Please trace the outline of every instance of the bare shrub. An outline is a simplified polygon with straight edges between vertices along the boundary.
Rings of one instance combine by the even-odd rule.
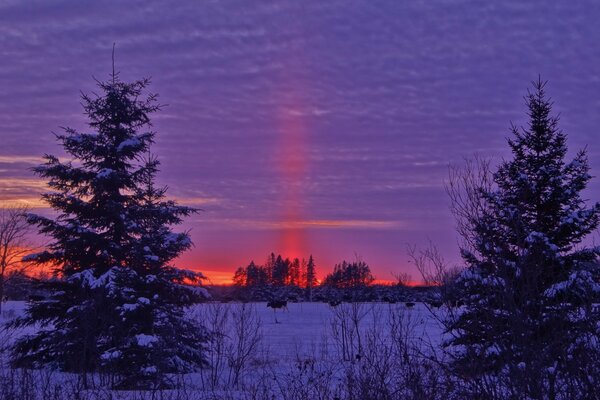
[[[210,340],[207,349],[207,358],[209,362],[209,368],[201,370],[200,375],[203,386],[214,390],[231,387],[240,387],[244,382],[244,376],[248,371],[250,364],[258,358],[262,339],[262,324],[254,305],[231,303],[227,304],[215,302],[202,305],[198,312],[209,332]]]
[[[474,250],[475,232],[474,228],[478,220],[479,222],[490,206],[482,194],[491,192],[494,186],[493,175],[491,168],[491,160],[476,155],[472,158],[467,158],[462,166],[454,165],[449,166],[448,179],[445,183],[445,188],[450,200],[450,209],[455,219],[456,229],[462,240],[460,248]]]
[[[296,354],[296,358],[292,364],[286,367],[275,365],[270,366],[272,381],[276,383],[271,389],[271,397],[286,400],[318,400],[341,399],[341,389],[339,385],[342,369],[339,363],[334,359],[329,357],[329,354],[325,351],[320,352],[313,349],[313,353],[309,355]]]
[[[364,342],[362,354],[356,362],[345,364],[343,399],[379,399],[383,400],[400,399],[430,399],[447,398],[447,375],[433,360],[438,355],[426,351],[427,347],[422,341],[419,332],[422,321],[413,314],[399,306],[389,305],[387,309],[377,308],[370,309],[370,323],[364,331]]]
[[[229,307],[225,304],[217,302],[214,302],[205,304],[201,307],[199,312],[201,320],[204,323],[209,335],[209,339],[206,350],[206,357],[210,368],[202,369],[200,374],[203,386],[215,389],[220,386],[222,377],[226,375],[227,361],[227,333],[229,330]]]
[[[5,295],[5,285],[9,283],[14,273],[25,268],[26,264],[22,262],[23,257],[31,250],[31,245],[27,237],[31,230],[29,225],[26,219],[27,207],[9,207],[7,208],[0,208],[0,312],[1,310]]]
[[[353,303],[343,303],[331,308],[332,314],[331,323],[332,337],[338,349],[340,357],[344,361],[351,361],[360,357],[362,350],[362,341],[361,332],[363,320],[373,307],[373,305],[369,303],[351,302]]]
[[[244,303],[239,304],[232,304],[230,314],[230,330],[229,343],[227,349],[227,357],[229,368],[228,384],[232,385],[236,387],[240,384],[240,379],[247,371],[252,361],[257,358],[262,340],[262,324],[254,305]]]

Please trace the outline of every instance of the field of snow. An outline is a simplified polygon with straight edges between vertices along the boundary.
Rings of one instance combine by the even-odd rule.
[[[289,303],[286,309],[281,309],[274,311],[263,303],[252,303],[261,321],[264,341],[271,354],[284,358],[295,357],[297,352],[306,352],[325,343],[333,347],[334,324],[344,317],[352,318],[352,304],[344,303],[336,307],[332,307],[325,303]],[[367,330],[377,325],[384,327],[390,323],[390,316],[394,313],[404,316],[406,324],[410,325],[413,340],[428,343],[439,343],[441,332],[441,327],[423,303],[418,303],[413,307],[409,308],[403,303],[390,304],[386,303],[359,303],[357,312],[357,316],[361,318],[359,322],[361,330]],[[199,305],[201,309],[207,305]]]
[[[341,323],[341,319],[356,317],[361,331],[376,327],[385,328],[390,322],[391,315],[399,315],[403,317],[403,323],[410,328],[412,340],[434,345],[439,343],[442,329],[434,314],[422,303],[416,303],[414,307],[408,307],[403,303],[390,304],[386,303],[361,303],[357,304],[343,303],[335,308],[325,303],[289,303],[286,308],[274,310],[262,302],[246,304],[248,312],[255,314],[258,319],[264,348],[272,356],[283,359],[297,356],[297,352],[305,352],[322,345],[333,346],[336,323]],[[241,303],[205,303],[197,306],[190,311],[196,318],[202,318],[210,330],[210,314],[217,312],[214,308],[226,313],[237,307],[241,307]],[[8,301],[3,304],[0,320],[0,326],[24,313],[26,306],[25,301]],[[231,327],[225,327],[226,332]]]
[[[185,377],[184,387],[194,393],[193,399],[218,398],[245,399],[260,387],[270,393],[297,391],[302,398],[323,390],[335,390],[336,385],[341,385],[345,376],[362,362],[373,362],[389,363],[389,374],[398,369],[399,354],[409,347],[417,353],[432,351],[440,341],[442,330],[435,314],[420,302],[409,308],[403,303],[343,303],[335,307],[322,303],[289,303],[286,308],[274,311],[264,303],[204,303],[189,310],[192,316],[200,319],[214,339],[208,344],[207,357],[211,367]],[[0,326],[22,314],[26,307],[26,302],[8,302],[3,304]],[[1,329],[0,343],[5,352],[11,341],[25,332]],[[208,392],[214,397],[202,397]]]

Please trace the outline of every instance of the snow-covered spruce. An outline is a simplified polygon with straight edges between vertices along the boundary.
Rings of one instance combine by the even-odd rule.
[[[61,162],[57,157],[46,155],[46,163],[36,168],[36,173],[47,180],[52,191],[41,196],[58,214],[53,218],[30,214],[28,220],[53,240],[46,251],[30,255],[27,260],[39,263],[50,263],[56,267],[57,278],[46,284],[48,298],[31,304],[25,317],[17,320],[18,326],[41,324],[38,332],[19,341],[13,350],[14,365],[36,367],[51,363],[64,371],[85,372],[95,371],[113,373],[115,386],[124,388],[166,386],[166,373],[187,372],[204,365],[205,330],[199,323],[186,317],[185,307],[199,300],[203,293],[188,284],[199,284],[202,275],[177,269],[170,265],[172,260],[192,245],[188,234],[172,232],[171,227],[196,210],[165,200],[165,189],[153,185],[159,162],[152,156],[145,157],[153,140],[149,115],[158,110],[155,95],[143,96],[148,80],[124,83],[114,75],[110,81],[98,83],[101,95],[93,97],[83,95],[83,103],[92,133],[80,133],[68,128],[57,138],[73,161]]]
[[[543,82],[538,81],[526,98],[530,120],[527,129],[512,128],[514,137],[508,141],[514,157],[501,164],[493,176],[495,186],[490,190],[478,188],[483,212],[466,223],[472,228],[472,247],[461,249],[468,268],[457,278],[456,286],[464,307],[447,322],[452,338],[447,344],[456,358],[453,367],[458,374],[472,384],[472,388],[485,398],[510,397],[521,398],[592,398],[597,383],[591,377],[598,376],[598,314],[593,312],[592,303],[599,293],[597,259],[600,249],[580,246],[581,241],[598,227],[600,208],[598,202],[587,208],[580,194],[590,179],[585,151],[579,151],[572,162],[566,162],[566,137],[557,127],[558,120],[550,115],[551,103],[545,96]]]

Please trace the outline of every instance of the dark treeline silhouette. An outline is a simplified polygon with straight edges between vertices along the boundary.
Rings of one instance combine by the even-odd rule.
[[[358,288],[370,285],[374,280],[374,278],[367,263],[363,261],[350,262],[344,261],[341,263],[335,265],[332,273],[326,276],[325,280],[323,281],[323,285],[330,286],[341,289],[348,288]]]
[[[289,286],[293,286],[303,288],[311,288],[317,285],[316,272],[316,268],[312,254],[308,260],[298,258],[290,259],[271,253],[264,265],[259,265],[252,261],[245,267],[239,267],[234,274],[233,281],[236,286],[247,287],[276,286],[274,287]]]
[[[361,260],[351,262],[345,261],[335,265],[332,272],[326,275],[321,283],[316,279],[316,264],[312,255],[306,260],[297,258],[291,259],[271,253],[264,264],[260,265],[252,261],[246,267],[239,267],[233,276],[234,288],[214,287],[210,290],[215,300],[267,301],[316,301],[337,304],[341,302],[370,301],[380,301],[393,303],[403,301],[430,301],[431,295],[434,291],[427,287],[409,288],[404,281],[386,285],[380,284],[374,284],[375,279],[368,264]]]

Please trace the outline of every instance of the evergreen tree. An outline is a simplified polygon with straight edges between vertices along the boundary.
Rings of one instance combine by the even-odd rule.
[[[246,271],[247,278],[246,285],[251,286],[262,287],[268,285],[268,276],[265,268],[259,265],[257,265],[252,261],[247,267]]]
[[[301,282],[301,266],[299,258],[294,258],[289,265],[289,269],[288,273],[289,275],[288,284],[292,286],[300,286]]]
[[[453,351],[455,370],[486,396],[517,398],[588,398],[593,393],[598,341],[597,317],[592,310],[592,300],[599,289],[595,260],[600,251],[597,247],[587,248],[581,245],[582,240],[599,225],[600,203],[587,208],[581,194],[590,179],[586,151],[579,151],[571,162],[566,162],[566,137],[558,128],[558,118],[551,116],[551,102],[545,97],[545,83],[538,80],[526,97],[529,120],[527,128],[512,128],[513,137],[509,142],[513,158],[501,164],[493,176],[494,186],[491,190],[479,189],[482,211],[466,224],[471,227],[471,247],[461,249],[467,266],[455,283],[465,307],[450,318],[448,328],[453,337],[447,343]]]
[[[375,280],[371,273],[370,268],[366,262],[362,261],[349,262],[344,261],[340,264],[336,264],[332,273],[327,275],[323,284],[327,286],[331,286],[340,289],[354,289],[363,288],[371,284]]]
[[[266,262],[264,266],[267,276],[269,282],[272,283],[273,279],[274,270],[276,261],[276,257],[274,253],[272,252],[267,258]]]
[[[281,255],[278,255],[273,266],[272,273],[272,281],[271,283],[275,286],[284,286],[288,280],[289,270],[289,266],[290,264],[289,259],[283,259]]]
[[[56,365],[64,371],[82,372],[97,371],[115,373],[115,386],[128,388],[166,386],[166,373],[191,371],[205,363],[203,352],[206,335],[199,323],[186,317],[184,308],[203,298],[203,292],[190,285],[200,282],[201,274],[174,268],[170,262],[193,244],[187,233],[175,233],[169,228],[196,210],[165,200],[165,189],[154,187],[153,182],[159,163],[154,157],[144,158],[154,140],[149,115],[159,110],[155,95],[145,95],[148,79],[125,84],[113,73],[111,81],[97,83],[101,94],[96,96],[83,95],[83,105],[92,133],[81,133],[69,128],[56,137],[73,160],[62,163],[56,156],[45,155],[46,162],[34,171],[46,180],[53,191],[41,196],[58,214],[53,218],[30,214],[27,220],[53,239],[47,250],[27,257],[31,262],[54,264],[57,277],[46,284],[51,297],[31,304],[25,317],[17,321],[20,326],[40,325],[38,332],[17,341],[13,354],[14,364],[24,366]]]
[[[242,287],[247,285],[247,277],[248,267],[245,268],[240,266],[235,272],[233,277],[232,280],[235,286],[239,286]]]
[[[310,302],[312,300],[312,289],[316,286],[317,282],[316,275],[316,266],[312,254],[309,257],[308,263],[306,265],[306,272],[305,283],[307,290],[307,296]]]

